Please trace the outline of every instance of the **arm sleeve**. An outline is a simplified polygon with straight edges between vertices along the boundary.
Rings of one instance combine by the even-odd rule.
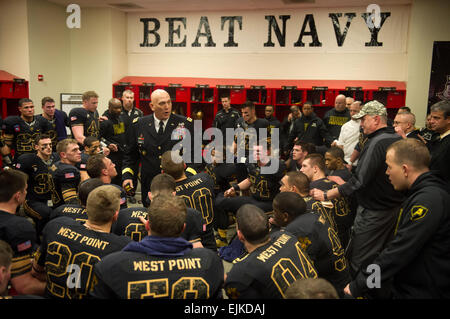
[[[369,154],[365,156],[362,162],[360,157],[357,171],[352,176],[345,184],[338,186],[339,194],[346,196],[350,196],[354,192],[364,186],[373,179],[379,170],[379,165],[384,165],[385,153],[384,149],[378,144],[373,146],[373,150]]]
[[[130,128],[131,132],[130,133],[130,139],[128,142],[128,146],[123,158],[122,169],[122,180],[131,179],[138,173],[133,170],[137,168],[140,160],[140,156],[136,139],[139,121],[140,120],[135,120],[132,124]]]
[[[415,199],[414,204],[410,204],[401,210],[395,232],[394,238],[374,261],[373,264],[380,265],[381,285],[390,280],[397,274],[407,265],[422,251],[423,247],[435,233],[441,223],[442,217],[445,213],[445,204],[443,200],[431,200],[430,196],[422,196]],[[360,296],[369,290],[366,283],[368,276],[372,274],[362,270],[350,285],[352,295],[356,297]]]

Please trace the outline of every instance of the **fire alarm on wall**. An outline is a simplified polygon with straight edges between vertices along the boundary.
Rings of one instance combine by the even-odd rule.
[[[43,75],[39,74],[38,77],[38,81],[43,81]]]

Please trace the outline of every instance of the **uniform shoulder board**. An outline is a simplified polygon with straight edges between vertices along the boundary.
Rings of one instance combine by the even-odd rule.
[[[139,117],[133,119],[133,123],[136,123],[139,119]]]
[[[192,122],[192,118],[188,117],[187,116],[187,121]]]

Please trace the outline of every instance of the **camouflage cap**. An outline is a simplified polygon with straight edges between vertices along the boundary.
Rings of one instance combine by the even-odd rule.
[[[365,115],[369,115],[374,116],[374,115],[387,116],[387,112],[385,106],[381,103],[375,100],[373,101],[367,102],[362,108],[360,112],[352,117],[354,119],[359,119],[365,116]]]

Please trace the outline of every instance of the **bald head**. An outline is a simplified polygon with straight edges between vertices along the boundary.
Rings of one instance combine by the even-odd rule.
[[[120,115],[120,114],[122,110],[122,104],[120,100],[116,98],[113,98],[109,100],[108,104],[108,108],[110,115],[116,116]]]
[[[335,109],[340,112],[344,111],[346,108],[346,96],[342,94],[341,94],[337,96],[336,95],[335,102]]]
[[[412,113],[399,113],[395,116],[393,126],[396,127],[400,127],[403,131],[405,134],[410,132],[414,130],[415,126],[415,115]]]
[[[156,89],[158,90],[153,91],[151,95],[151,99],[150,106],[156,118],[163,121],[168,119],[169,118],[172,111],[172,104],[170,96],[167,91],[160,89]]]
[[[354,98],[350,97],[346,97],[346,108],[347,106],[348,110],[354,101]]]

